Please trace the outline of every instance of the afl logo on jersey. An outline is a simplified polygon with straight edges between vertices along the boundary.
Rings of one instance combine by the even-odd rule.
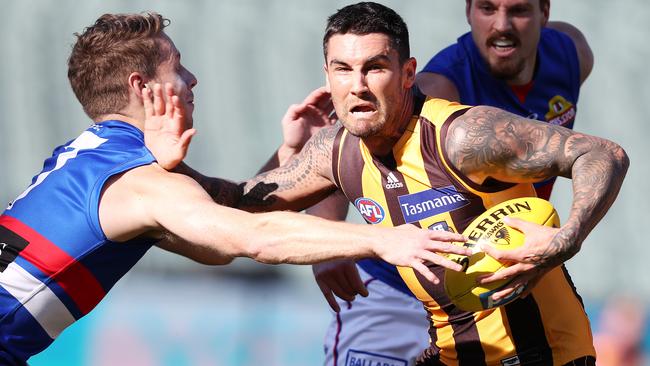
[[[368,223],[377,224],[384,220],[385,212],[383,208],[375,201],[369,198],[362,197],[355,200],[354,204],[357,209],[363,217]]]

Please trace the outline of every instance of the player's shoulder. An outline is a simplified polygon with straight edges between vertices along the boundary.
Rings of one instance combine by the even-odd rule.
[[[121,174],[120,178],[124,178],[124,180],[130,184],[136,184],[139,186],[163,186],[166,184],[177,182],[178,184],[189,183],[195,183],[195,180],[186,175],[172,172],[166,170],[157,163],[153,161],[152,163],[138,166],[128,170]]]
[[[443,123],[452,115],[456,112],[470,108],[470,106],[464,105],[452,100],[444,99],[443,98],[427,97],[422,107],[421,116],[422,117],[435,124]]]

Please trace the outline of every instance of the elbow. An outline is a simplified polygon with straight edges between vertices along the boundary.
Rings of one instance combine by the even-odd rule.
[[[624,149],[620,146],[618,144],[612,143],[614,146],[610,150],[613,156],[613,160],[616,167],[616,171],[620,174],[621,177],[624,177],[630,165],[630,161],[629,157]]]

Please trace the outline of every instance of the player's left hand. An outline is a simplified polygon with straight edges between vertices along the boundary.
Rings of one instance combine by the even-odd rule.
[[[146,146],[152,153],[160,166],[167,170],[173,169],[185,158],[190,142],[196,131],[195,129],[186,129],[184,105],[174,93],[171,83],[166,83],[164,87],[165,98],[163,94],[163,88],[160,84],[156,83],[142,90],[143,102],[145,113],[144,136]]]
[[[290,105],[282,119],[283,143],[280,150],[285,152],[279,162],[283,163],[291,156],[298,153],[309,139],[313,135],[319,130],[324,127],[333,125],[337,120],[329,92],[327,92],[325,87],[321,87],[311,92],[301,103]]]
[[[520,231],[525,235],[525,242],[522,247],[511,250],[499,250],[488,244],[484,244],[480,247],[485,253],[502,262],[511,264],[507,267],[499,270],[492,274],[484,276],[478,278],[478,282],[482,284],[507,279],[511,279],[510,283],[503,289],[493,294],[492,298],[496,301],[508,296],[515,291],[521,291],[521,286],[525,287],[520,297],[526,297],[542,277],[553,268],[561,264],[572,256],[561,249],[565,246],[559,244],[559,234],[560,229],[536,224],[524,220],[508,217],[503,220],[507,225]]]

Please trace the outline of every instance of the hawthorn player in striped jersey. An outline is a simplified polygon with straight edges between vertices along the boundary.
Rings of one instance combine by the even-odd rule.
[[[531,184],[556,176],[571,178],[573,182],[573,203],[569,216],[558,229],[512,220],[508,224],[524,232],[528,240],[522,248],[504,253],[486,246],[485,251],[497,259],[512,262],[511,266],[480,280],[486,283],[510,277],[511,283],[492,297],[496,301],[527,284],[523,297],[507,306],[476,313],[461,312],[446,298],[440,279],[443,269],[432,263],[426,263],[439,277],[432,282],[406,268],[398,268],[409,289],[424,303],[431,321],[430,346],[416,362],[420,365],[555,365],[593,364],[595,355],[589,323],[563,263],[578,253],[584,239],[605,214],[616,198],[629,164],[625,151],[613,142],[515,115],[493,107],[461,105],[439,99],[422,100],[414,90],[416,61],[409,56],[408,33],[403,22],[395,22],[395,12],[377,3],[361,3],[345,7],[329,18],[324,40],[325,72],[334,107],[342,125],[321,130],[308,141],[301,152],[282,167],[262,174],[246,183],[247,201],[238,201],[241,191],[203,179],[203,185],[217,191],[233,192],[228,203],[254,209],[301,209],[314,203],[314,199],[339,188],[370,223],[376,226],[392,226],[409,223],[420,227],[460,231],[486,208],[509,198],[535,194]],[[261,185],[268,188],[253,195],[250,190]],[[384,359],[404,363],[398,356]],[[373,352],[358,352],[353,359]]]

